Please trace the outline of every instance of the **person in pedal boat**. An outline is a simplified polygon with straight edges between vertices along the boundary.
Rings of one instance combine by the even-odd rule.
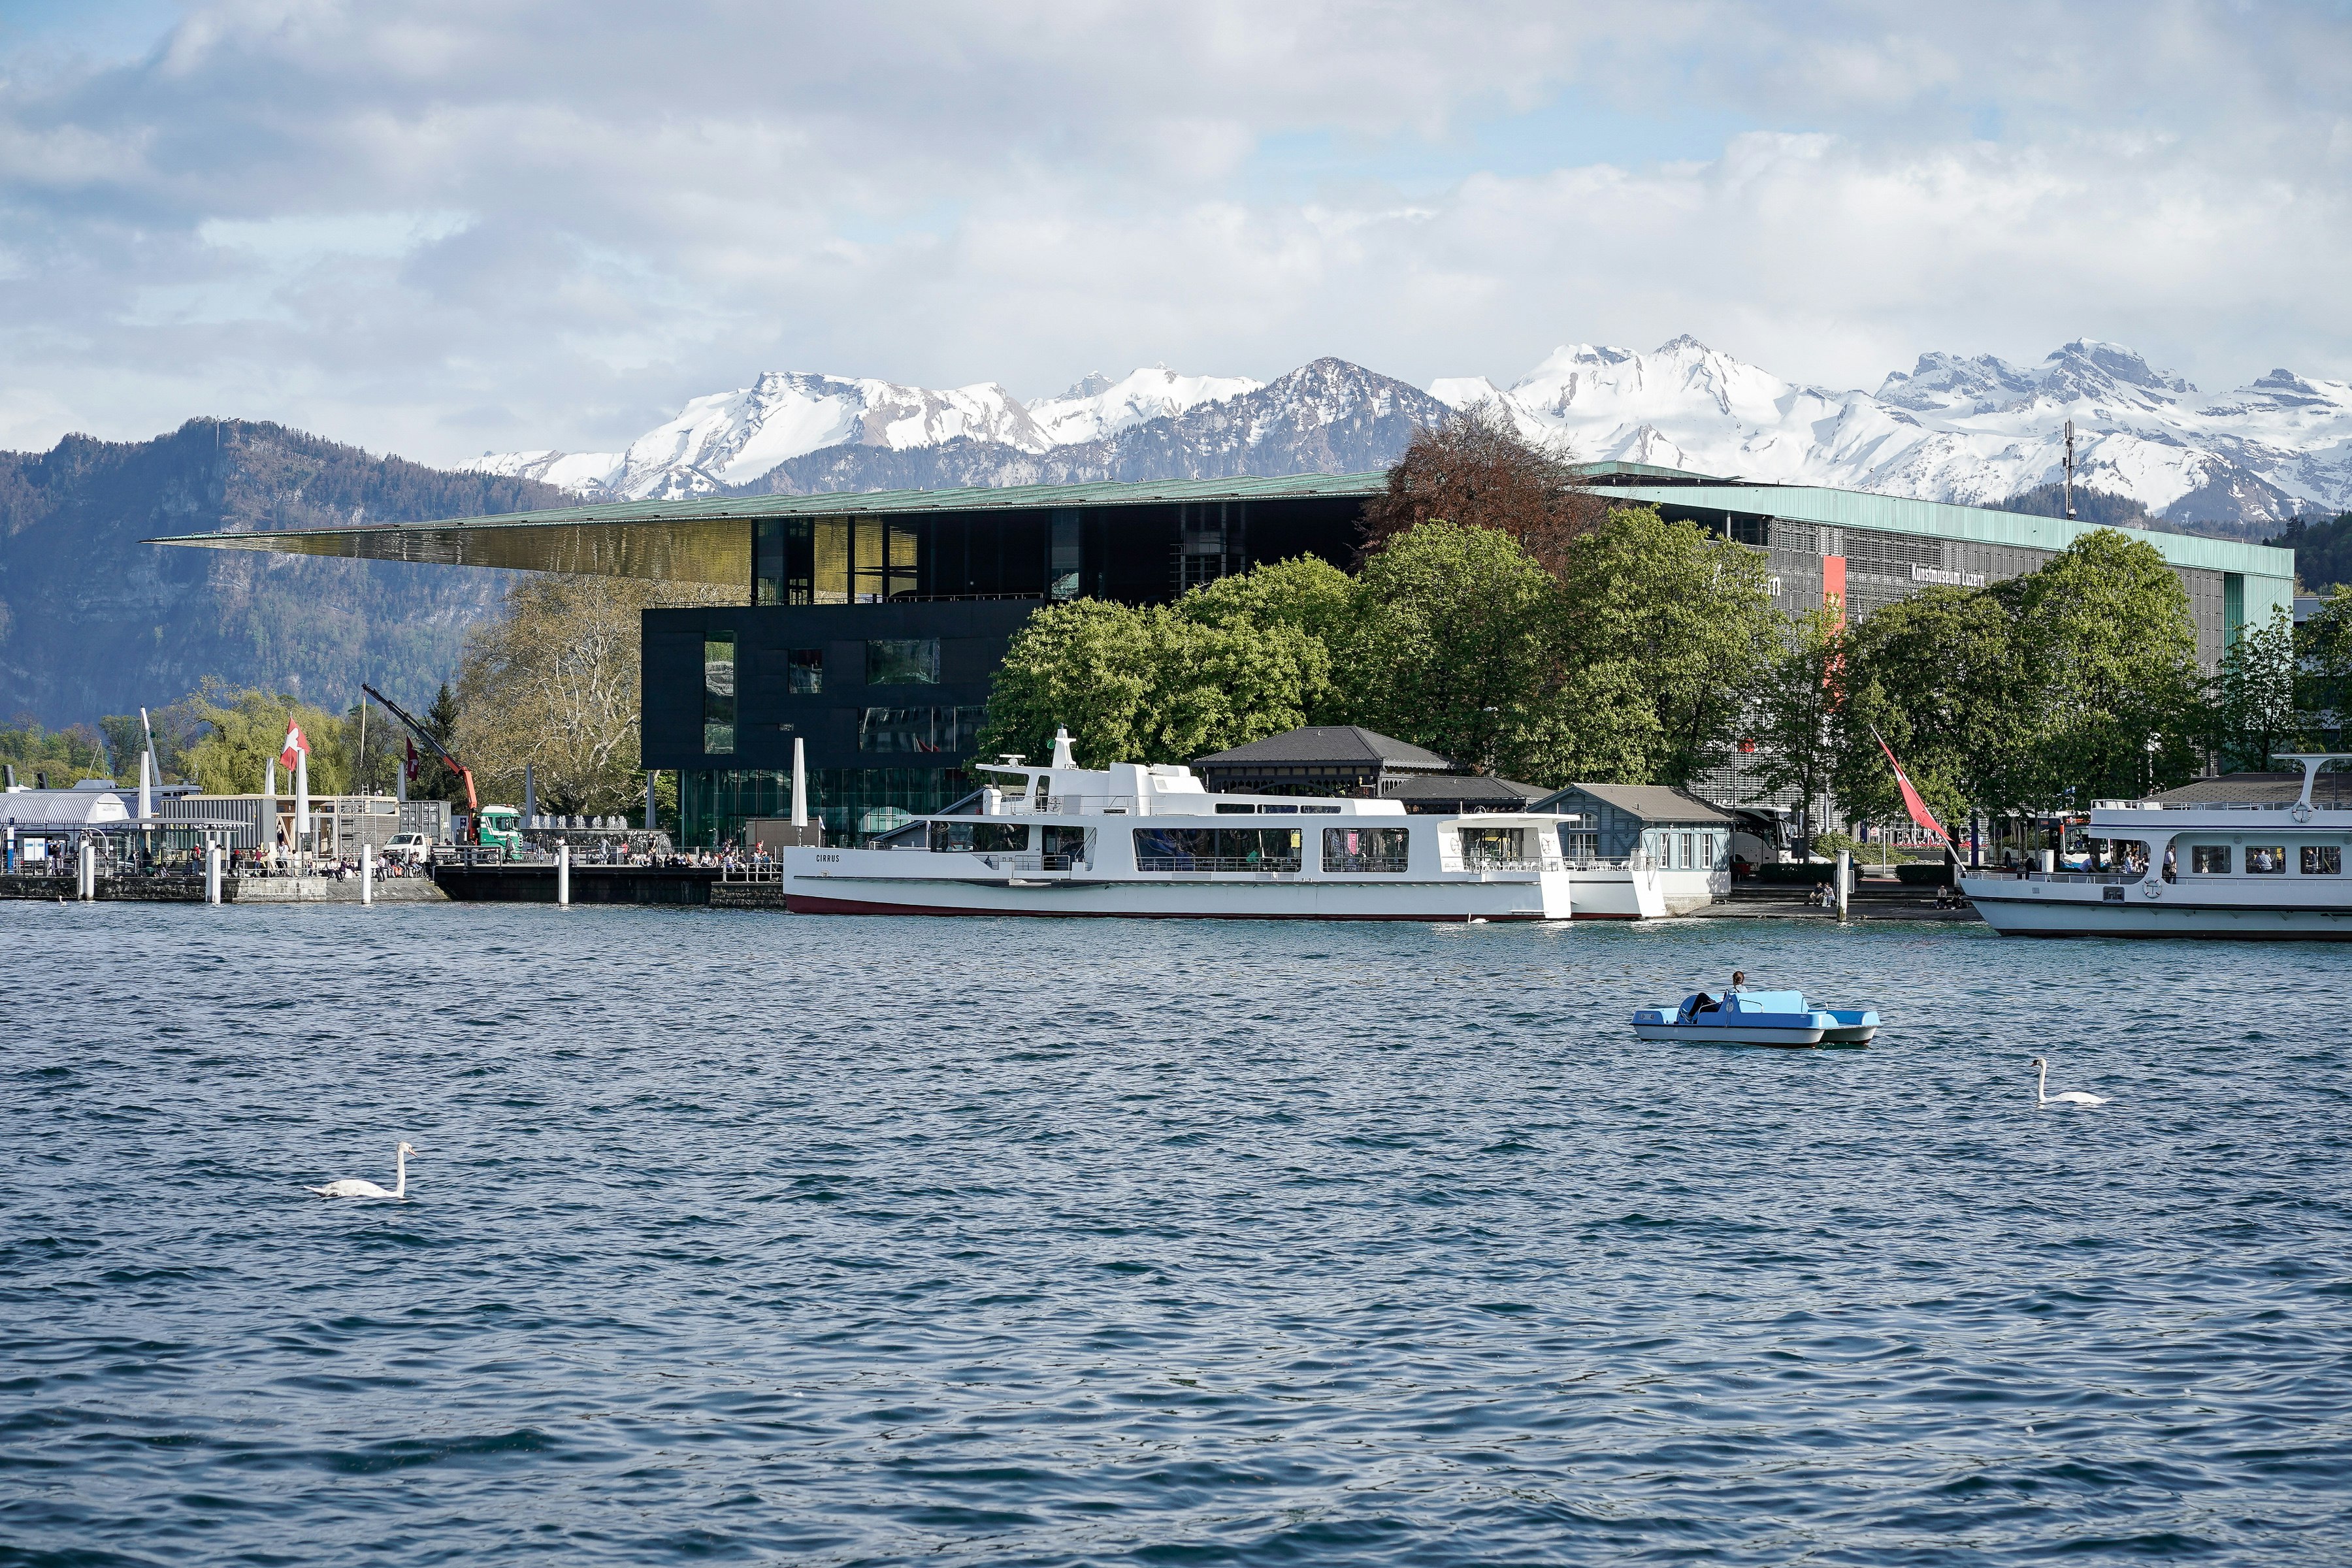
[[[1717,998],[1702,992],[1693,1011],[1693,1015],[1719,1011],[1731,995],[1743,988],[1745,980],[1744,971],[1734,971],[1730,984],[1723,997]]]

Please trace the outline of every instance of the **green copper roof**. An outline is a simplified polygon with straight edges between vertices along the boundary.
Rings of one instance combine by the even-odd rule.
[[[1776,518],[1833,526],[2060,552],[2100,525],[2055,518],[1820,487],[1752,484],[1693,477],[1702,483],[1611,485],[1602,493],[1638,503]],[[2195,535],[2123,528],[2114,531],[2151,544],[2172,565],[2293,581],[2293,551]]]

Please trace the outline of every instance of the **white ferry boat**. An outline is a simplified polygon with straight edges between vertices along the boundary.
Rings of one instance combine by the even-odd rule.
[[[1667,912],[1656,869],[1643,858],[1609,863],[1564,858],[1561,829],[1578,819],[1555,814],[1409,815],[1398,800],[1210,794],[1188,767],[1121,763],[1102,771],[1076,768],[1064,736],[1050,767],[1025,766],[1016,758],[979,768],[1005,781],[940,814],[918,819],[864,847],[787,847],[781,858],[786,908],[798,913],[983,914],[1447,921],[1662,918]]]
[[[2352,763],[2352,755],[2292,756],[2305,770],[2300,790],[2293,800],[2095,802],[2086,836],[2138,849],[2129,868],[2096,873],[1969,871],[1958,885],[1985,920],[2003,935],[2062,936],[2092,935],[2352,941],[2352,879],[2345,873],[2352,847],[2352,806],[2315,802],[2313,786],[2327,762]]]

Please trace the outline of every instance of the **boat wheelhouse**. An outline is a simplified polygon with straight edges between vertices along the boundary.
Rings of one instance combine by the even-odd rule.
[[[2123,847],[2116,869],[2081,872],[1970,870],[1958,884],[1985,920],[2003,935],[2176,936],[2352,941],[2352,878],[2346,873],[2352,852],[2352,805],[2315,799],[2315,786],[2328,763],[2352,764],[2352,754],[2299,754],[2279,759],[2302,764],[2303,780],[2290,799],[2250,782],[2242,799],[2160,799],[2095,802],[2086,830],[2088,837]],[[2229,792],[2228,777],[2200,784],[2200,795]]]
[[[1656,919],[1666,912],[1654,870],[1638,858],[1612,863],[1565,858],[1562,834],[1576,819],[1545,812],[1410,813],[1395,799],[1210,793],[1189,767],[1122,763],[1094,771],[1074,766],[1064,737],[1052,765],[979,764],[1003,782],[859,847],[791,847],[782,856],[786,906],[800,913],[978,914],[1414,921],[1557,921],[1576,918]]]

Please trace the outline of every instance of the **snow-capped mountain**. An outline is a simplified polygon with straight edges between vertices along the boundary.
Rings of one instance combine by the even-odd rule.
[[[2352,385],[2307,381],[2280,370],[2226,397],[2208,400],[2183,378],[2158,371],[2127,347],[2085,340],[2067,344],[2029,368],[1991,357],[1925,353],[1910,373],[1894,372],[1874,393],[1798,387],[1684,336],[1648,354],[1590,345],[1564,346],[1507,389],[1479,379],[1440,381],[1430,390],[1454,408],[1491,400],[1530,436],[1562,443],[1582,459],[1642,462],[1773,482],[1818,484],[1987,506],[2057,479],[2063,471],[2064,422],[2076,424],[2077,484],[2132,498],[2155,515],[2176,522],[2255,523],[2293,515],[2304,501],[2336,509],[2352,502]]]
[[[1872,392],[1800,386],[1682,336],[1650,353],[1582,344],[1563,346],[1507,387],[1481,377],[1439,379],[1425,392],[1339,360],[1320,360],[1268,384],[1143,368],[1118,382],[1090,375],[1061,395],[1025,405],[994,383],[939,392],[877,381],[773,372],[745,389],[698,399],[620,454],[489,454],[464,468],[547,480],[593,500],[673,497],[722,490],[784,492],[1322,471],[1380,467],[1400,453],[1416,426],[1486,402],[1528,434],[1586,460],[1623,460],[1775,482],[1821,484],[1921,498],[1991,505],[2059,477],[2065,420],[2077,426],[2077,483],[2128,497],[2171,521],[2252,526],[2314,506],[2352,506],[2352,386],[2276,372],[2215,399],[2119,345],[2078,340],[2029,367],[1986,356],[1927,353]]]

